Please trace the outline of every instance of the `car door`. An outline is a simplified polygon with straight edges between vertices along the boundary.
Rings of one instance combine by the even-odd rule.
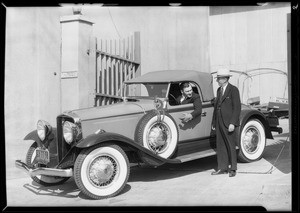
[[[186,143],[196,141],[208,141],[211,135],[211,124],[213,112],[213,106],[210,101],[204,102],[198,85],[194,83],[194,87],[193,88],[194,92],[198,93],[202,102],[202,112],[201,116],[199,116],[188,122],[184,122],[180,119],[183,115],[183,113],[191,113],[194,109],[192,102],[189,104],[179,105],[169,104],[172,102],[168,102],[167,107],[170,114],[174,119],[178,128],[179,134],[179,143]],[[203,146],[207,146],[210,144],[203,144]]]

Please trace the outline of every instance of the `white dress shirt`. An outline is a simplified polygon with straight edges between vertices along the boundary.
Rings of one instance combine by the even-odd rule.
[[[222,96],[223,96],[228,85],[228,81],[223,87],[223,92]]]

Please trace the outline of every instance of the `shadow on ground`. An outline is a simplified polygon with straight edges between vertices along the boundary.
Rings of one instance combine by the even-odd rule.
[[[273,168],[273,170],[276,169],[285,174],[287,174],[291,173],[291,156],[290,151],[291,153],[290,146],[290,141],[286,139],[286,136],[284,136],[284,139],[280,139],[275,141],[276,142],[266,147],[264,153],[263,158],[272,164]]]
[[[23,187],[27,189],[33,193],[37,195],[42,195],[58,197],[70,198],[74,198],[78,197],[78,194],[79,190],[77,187],[75,181],[74,183],[74,179],[71,179],[66,182],[60,185],[52,186],[44,186],[40,185],[33,181],[32,182],[31,184],[24,184]]]
[[[33,181],[32,181],[30,185],[29,183],[22,186],[36,195],[41,195],[57,197],[70,198],[76,198],[78,197],[82,199],[89,200],[94,200],[83,193],[79,190],[73,178],[69,178],[71,179],[61,185],[51,186],[44,186],[40,185]],[[124,188],[118,195],[124,194],[131,190],[131,186],[127,184],[126,184]]]
[[[129,182],[136,182],[140,181],[144,182],[151,181],[165,180],[170,179],[181,177],[192,174],[209,170],[214,169],[217,167],[217,161],[216,156],[211,156],[204,158],[200,159],[179,164],[165,164],[156,168],[144,165],[140,167],[133,167],[131,170],[131,174],[129,180]]]

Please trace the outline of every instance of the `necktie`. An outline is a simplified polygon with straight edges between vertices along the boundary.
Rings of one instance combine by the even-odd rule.
[[[221,99],[223,94],[223,87],[221,87],[220,90],[218,100],[218,105],[222,104],[221,103]]]

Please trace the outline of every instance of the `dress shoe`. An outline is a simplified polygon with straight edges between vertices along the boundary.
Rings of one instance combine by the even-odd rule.
[[[234,177],[236,175],[236,171],[235,170],[231,170],[229,173],[229,177]]]
[[[220,170],[222,169],[215,171],[210,174],[213,175],[218,175],[222,174],[226,174],[229,172],[226,170]]]

